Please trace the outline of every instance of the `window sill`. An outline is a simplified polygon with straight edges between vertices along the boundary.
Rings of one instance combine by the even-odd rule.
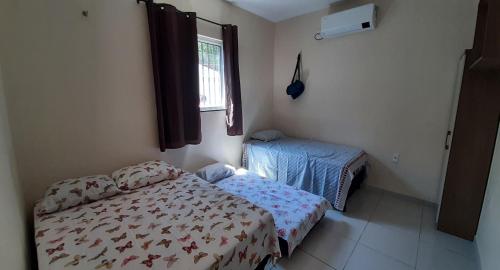
[[[215,108],[213,109],[200,109],[201,114],[202,113],[207,112],[213,112],[226,111],[226,109],[224,108]]]

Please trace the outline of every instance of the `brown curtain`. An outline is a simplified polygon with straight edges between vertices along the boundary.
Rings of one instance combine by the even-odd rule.
[[[199,101],[198,53],[196,13],[187,12],[187,13],[180,12],[173,6],[165,4],[157,4],[146,1],[150,35],[154,80],[160,148],[163,153],[167,149],[180,148],[188,144],[199,144],[201,140],[201,125]]]
[[[227,134],[230,136],[234,136],[243,135],[243,125],[242,110],[241,93],[239,69],[238,44],[238,28],[234,25],[223,25],[222,34],[223,42],[224,64],[224,70],[226,89],[226,114]]]

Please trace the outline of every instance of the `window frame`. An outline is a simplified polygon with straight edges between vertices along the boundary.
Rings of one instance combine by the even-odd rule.
[[[197,42],[201,42],[221,47],[220,51],[220,55],[221,79],[221,92],[223,104],[222,106],[202,107],[201,106],[201,101],[200,104],[200,112],[207,112],[224,111],[227,109],[226,98],[225,100],[226,94],[225,75],[224,64],[224,60],[223,49],[224,49],[222,40],[210,37],[204,35],[198,34],[197,38],[198,38]],[[199,85],[199,92],[201,89],[201,85]]]

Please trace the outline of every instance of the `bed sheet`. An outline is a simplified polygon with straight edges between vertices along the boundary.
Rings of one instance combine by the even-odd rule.
[[[328,210],[332,209],[330,203],[324,198],[299,189],[270,180],[259,176],[244,169],[239,169],[235,175],[217,182],[217,185],[225,191],[244,198],[251,202],[268,211],[273,215],[279,237],[286,241],[288,245],[288,250],[287,254],[290,256],[296,247],[301,243],[304,238],[325,213]]]
[[[176,180],[162,182],[136,190],[130,193],[116,196],[56,213],[35,217],[35,239],[37,248],[39,269],[43,270],[54,269],[254,269],[267,256],[279,257],[280,253],[274,221],[271,213],[244,199],[233,195],[191,174],[186,173]]]
[[[253,140],[244,144],[243,166],[249,170],[267,178],[295,187],[326,198],[338,210],[343,211],[352,180],[357,171],[367,163],[367,156],[365,152],[358,148],[348,146],[294,138],[282,138],[274,141],[266,142]]]

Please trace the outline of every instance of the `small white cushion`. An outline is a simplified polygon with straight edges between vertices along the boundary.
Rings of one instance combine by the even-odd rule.
[[[38,208],[38,214],[41,215],[60,211],[79,205],[95,201],[109,197],[119,193],[120,192],[115,183],[110,177],[103,175],[99,175],[95,176],[90,176],[72,179],[63,180],[53,184],[48,188]]]
[[[285,137],[283,133],[281,131],[275,130],[264,130],[254,133],[251,137],[251,138],[267,142],[279,139]]]
[[[214,183],[220,180],[227,178],[235,174],[235,168],[229,165],[227,165],[223,163],[216,163],[207,166],[197,171],[196,175],[205,180],[211,183]]]

